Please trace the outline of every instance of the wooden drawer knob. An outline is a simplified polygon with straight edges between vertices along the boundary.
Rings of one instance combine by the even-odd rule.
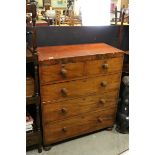
[[[100,99],[100,101],[99,102],[104,105],[106,102],[104,99]]]
[[[106,87],[107,86],[107,82],[106,81],[102,81],[101,84],[102,87]]]
[[[68,92],[66,88],[62,88],[61,91],[61,92],[63,96],[67,96],[68,94]]]
[[[66,78],[67,76],[67,70],[63,68],[62,68],[60,72],[63,77]]]
[[[99,123],[102,123],[103,121],[103,119],[99,117],[98,119],[97,119]]]
[[[63,127],[62,130],[63,132],[67,132],[67,128],[65,127]]]
[[[109,65],[107,64],[103,64],[102,67],[104,69],[108,69]]]
[[[61,112],[65,114],[66,112],[67,114],[67,108],[63,108],[62,107]]]

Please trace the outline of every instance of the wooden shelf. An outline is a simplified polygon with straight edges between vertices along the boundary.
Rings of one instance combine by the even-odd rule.
[[[26,103],[27,105],[39,103],[37,102],[40,100],[40,96],[34,96],[32,97],[26,97]]]
[[[34,131],[26,133],[26,146],[28,147],[33,145],[37,145],[39,142],[40,137],[38,136],[40,136],[40,132],[36,131]]]
[[[41,153],[42,151],[42,146],[41,148],[42,142],[42,137],[40,129],[41,129],[40,122],[40,100],[39,83],[39,76],[37,64],[38,64],[38,58],[36,48],[36,35],[35,24],[37,12],[37,8],[36,5],[37,5],[36,1],[34,1],[27,5],[26,10],[27,10],[31,9],[32,17],[32,22],[33,26],[31,25],[32,30],[25,29],[28,31],[26,32],[27,36],[25,37],[29,37],[29,34],[31,34],[30,38],[27,38],[26,41],[26,68],[27,72],[25,73],[30,74],[30,75],[26,77],[26,111],[30,113],[34,120],[33,128],[34,130],[30,132],[26,132],[26,150],[28,150],[32,147],[33,148],[34,146],[38,148],[38,152]],[[33,106],[28,106],[28,105],[32,105]],[[37,97],[36,95],[37,93]]]
[[[28,49],[26,52],[26,63],[34,62],[34,58],[32,54]]]

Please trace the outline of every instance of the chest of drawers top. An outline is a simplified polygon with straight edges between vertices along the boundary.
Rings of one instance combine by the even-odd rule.
[[[124,53],[120,50],[104,43],[92,43],[88,44],[85,44],[69,45],[51,46],[39,47],[38,50],[39,63],[42,64],[46,65],[62,63],[75,62],[80,61],[84,61],[100,59],[116,57],[124,55],[122,54]]]

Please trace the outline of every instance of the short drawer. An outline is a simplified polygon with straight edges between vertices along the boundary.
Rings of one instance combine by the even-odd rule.
[[[122,70],[123,58],[124,57],[117,57],[115,58],[105,59],[101,60],[87,61],[86,64],[86,75],[89,75],[87,76],[91,75],[104,74],[109,73],[120,72]]]
[[[62,101],[52,103],[48,102],[46,105],[44,102],[42,110],[43,119],[44,123],[52,122],[53,121],[62,120],[78,115],[96,110],[104,110],[108,108],[109,107],[115,107],[117,103],[117,101],[118,91],[115,91],[111,92],[98,95],[93,95],[85,97],[74,99]]]
[[[65,64],[49,65],[50,66],[42,65],[40,67],[40,80],[41,84],[45,84],[49,82],[65,80],[70,80],[68,79],[76,78],[82,76],[83,76],[84,72],[84,64],[83,62],[80,62],[76,63],[69,63]]]
[[[49,85],[45,85],[41,86],[42,102],[50,101],[55,100],[63,100],[78,97],[92,94],[99,93],[103,93],[110,90],[116,90],[118,89],[120,84],[120,79],[121,75],[120,73],[118,74],[109,75],[103,76],[93,77],[80,80],[71,81],[67,82],[60,83]]]
[[[39,143],[39,133],[37,132],[33,132],[31,133],[27,133],[26,136],[26,144],[27,148],[29,146],[35,145]]]
[[[114,107],[113,109],[109,109],[105,111],[94,111],[90,113],[88,113],[84,115],[77,116],[70,119],[65,119],[67,120],[57,122],[55,123],[51,123],[44,125],[43,131],[44,133],[43,138],[44,136],[44,143],[47,144],[53,143],[69,138],[77,136],[94,131],[108,127],[113,125],[115,118],[115,113],[116,109]]]

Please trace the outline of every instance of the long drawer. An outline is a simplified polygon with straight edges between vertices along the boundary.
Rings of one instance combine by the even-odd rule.
[[[96,75],[113,73],[121,71],[123,58],[121,57],[115,57],[117,58],[112,58],[108,59],[108,58],[100,60],[95,60],[83,62],[69,63],[65,64],[47,65],[41,65],[40,68],[40,80],[41,84],[47,84],[54,81],[61,81],[74,79],[79,77],[86,76]]]
[[[46,123],[50,122],[55,121],[66,119],[73,116],[82,114],[83,113],[89,112],[97,110],[104,110],[109,107],[114,106],[116,106],[117,102],[118,91],[112,91],[114,92],[110,92],[102,94],[90,96],[88,96],[80,98],[68,100],[55,102],[53,103],[47,102],[49,103],[44,103],[42,107],[43,122]]]
[[[67,119],[63,121],[60,121],[55,123],[51,123],[44,125],[44,130],[43,128],[44,135],[43,133],[44,140],[44,144],[48,144],[58,142],[62,140],[80,135],[94,131],[108,127],[113,125],[114,123],[115,117],[115,113],[116,109],[114,108],[109,109],[104,111],[95,111],[85,114],[78,116],[72,117],[71,119]]]
[[[117,74],[102,76],[95,77],[78,80],[67,82],[60,83],[49,85],[47,85],[41,86],[42,102],[44,102],[54,100],[63,100],[78,97],[82,96],[87,95],[98,93],[103,93],[107,91],[113,90],[117,90],[119,87],[120,83],[120,79],[121,73],[117,73]]]

